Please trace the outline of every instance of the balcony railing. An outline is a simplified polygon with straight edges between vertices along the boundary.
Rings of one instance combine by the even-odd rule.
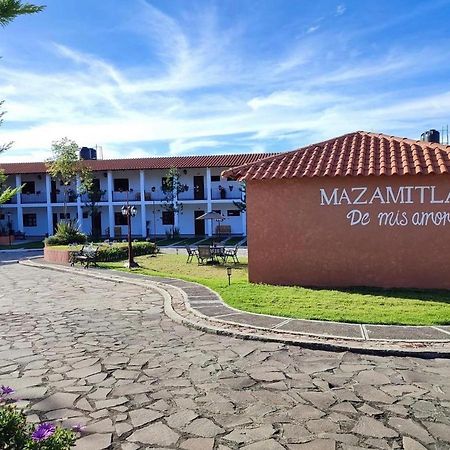
[[[36,193],[32,194],[32,193],[28,194],[22,193],[21,196],[21,203],[24,204],[45,203],[46,203],[46,194],[44,193]]]
[[[189,190],[178,194],[178,198],[180,201],[185,200],[206,200],[206,193],[200,194],[202,193],[196,192],[194,191],[196,190]]]
[[[84,203],[91,203],[94,201],[95,203],[102,202],[107,202],[108,200],[107,194],[100,195],[90,196],[87,194],[82,194],[81,197],[81,202]]]
[[[227,200],[227,199],[234,200],[241,200],[242,196],[242,193],[239,188],[234,187],[230,192],[229,188],[224,188],[220,190],[217,188],[213,188],[211,191],[211,198],[214,200],[222,199]]]
[[[128,191],[113,191],[112,194],[112,198],[114,202],[118,202],[135,201],[140,201],[141,197],[140,196],[140,191],[136,190],[130,191],[132,190]]]
[[[144,197],[145,199],[145,201],[161,201],[165,199],[165,195],[163,192],[159,191],[152,192],[150,191],[145,191]]]

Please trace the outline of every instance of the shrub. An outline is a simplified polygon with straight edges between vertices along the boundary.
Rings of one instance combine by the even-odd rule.
[[[54,426],[53,424],[47,423],[36,425],[27,424],[25,413],[13,405],[14,400],[7,398],[14,390],[6,386],[0,386],[0,449],[17,450],[68,450],[75,445],[76,435],[73,431]]]
[[[99,246],[97,257],[97,261],[102,262],[110,262],[119,261],[127,259],[128,255],[128,245],[115,245],[111,246],[105,245]],[[153,254],[157,252],[156,244],[149,242],[136,242],[132,244],[133,248],[133,256],[140,256]]]
[[[57,223],[57,227],[56,232],[53,236],[48,237],[45,241],[45,245],[49,246],[74,244],[82,244],[86,243],[87,239],[86,235],[81,232],[78,225],[76,221],[65,221]]]

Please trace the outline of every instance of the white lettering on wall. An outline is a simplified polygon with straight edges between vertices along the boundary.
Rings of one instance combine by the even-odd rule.
[[[427,205],[450,205],[450,189],[443,192],[442,188],[438,189],[434,186],[426,185],[418,186],[402,186],[394,188],[390,186],[370,188],[363,186],[348,188],[334,188],[330,191],[323,188],[320,189],[320,206],[375,205],[401,205],[408,204]],[[375,222],[378,226],[389,227],[404,227],[409,225],[417,227],[436,226],[443,226],[450,225],[450,210],[444,211],[427,211],[407,212],[400,209],[395,211],[384,211],[378,212]],[[353,209],[345,215],[351,226],[367,226],[371,221],[371,212]]]
[[[365,186],[348,188],[335,188],[330,192],[323,188],[320,189],[320,205],[325,206],[353,205],[378,204],[450,204],[450,189],[445,192],[439,192],[435,186],[424,185],[422,186],[402,186],[395,188],[390,186],[382,187],[378,187],[370,189]]]
[[[364,226],[369,224],[370,222],[370,217],[368,212],[364,213],[358,210],[351,210],[347,215],[347,219],[351,220],[350,221],[350,225],[353,226],[358,225],[362,225]]]

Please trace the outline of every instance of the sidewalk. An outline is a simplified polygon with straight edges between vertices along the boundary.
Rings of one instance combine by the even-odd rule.
[[[335,322],[294,319],[244,312],[233,308],[225,304],[217,293],[202,285],[177,279],[147,276],[129,273],[99,269],[81,269],[44,263],[41,259],[21,263],[44,268],[79,273],[104,279],[113,279],[120,282],[139,283],[147,283],[165,291],[165,312],[172,320],[203,331],[246,339],[279,342],[322,350],[351,351],[361,353],[426,357],[441,357],[450,358],[450,326],[403,326],[360,324],[350,324]]]

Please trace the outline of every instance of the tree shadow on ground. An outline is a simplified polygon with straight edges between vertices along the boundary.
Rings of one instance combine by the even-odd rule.
[[[344,293],[383,297],[401,299],[428,301],[450,304],[450,290],[415,289],[393,288],[388,289],[362,286],[360,287],[338,288],[317,288],[311,287],[310,289],[319,291],[324,290],[332,290]]]

